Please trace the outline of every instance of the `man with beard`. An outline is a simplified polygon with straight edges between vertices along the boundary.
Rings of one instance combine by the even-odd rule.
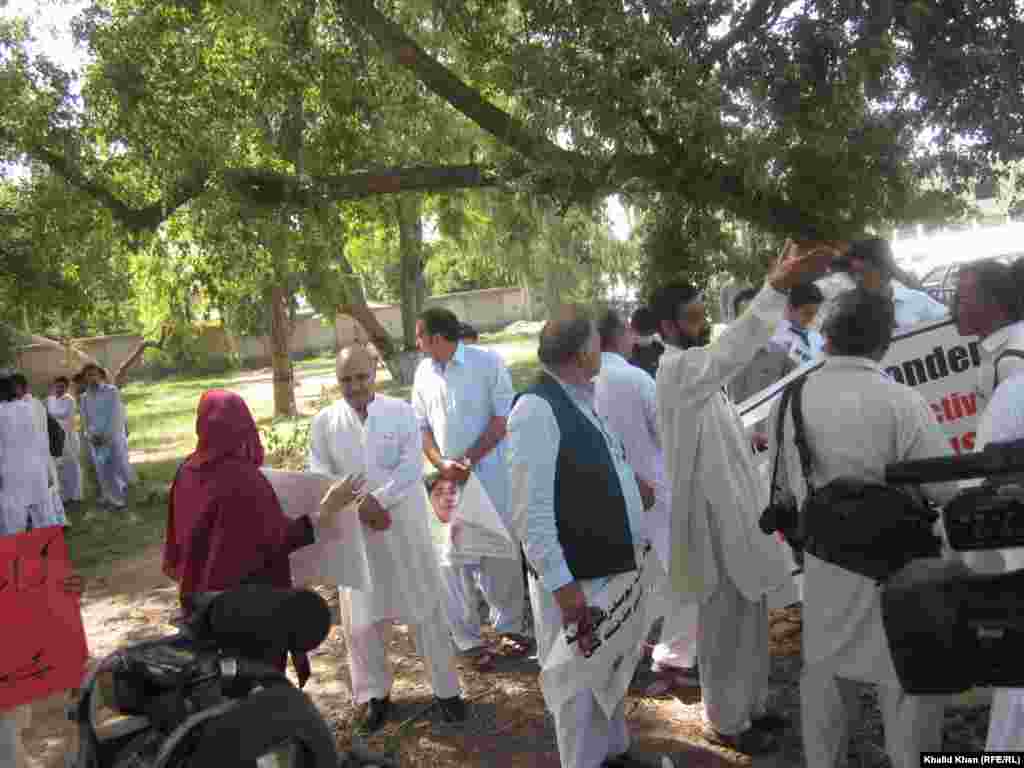
[[[760,532],[757,520],[767,501],[767,492],[755,467],[750,443],[724,387],[772,337],[786,308],[788,290],[821,276],[838,251],[828,243],[787,243],[764,285],[742,316],[726,328],[714,343],[707,346],[708,328],[702,294],[688,283],[675,283],[662,287],[653,298],[662,338],[668,346],[660,364],[657,377],[658,424],[665,456],[672,511],[669,561],[672,585],[679,601],[695,600],[700,604],[698,656],[706,722],[704,733],[706,740],[749,754],[772,752],[779,746],[773,732],[786,722],[764,709],[769,657],[766,594],[783,586],[789,578],[779,541]]]

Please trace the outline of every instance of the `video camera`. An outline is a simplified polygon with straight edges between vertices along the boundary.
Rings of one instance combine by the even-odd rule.
[[[882,594],[883,620],[897,673],[905,690],[911,694],[945,694],[961,692],[975,686],[1024,687],[1024,654],[1019,653],[1024,641],[1024,569],[1000,575],[970,574],[964,566],[947,564],[933,568],[909,568],[886,583]],[[1013,475],[1024,474],[1024,440],[989,445],[981,452],[962,456],[895,463],[886,467],[886,482],[894,485],[946,482],[985,477],[985,484],[962,491],[943,509],[943,520],[950,545],[956,551],[989,550],[1024,546],[1024,504],[1017,497],[1000,493],[1000,489],[1014,480]]]

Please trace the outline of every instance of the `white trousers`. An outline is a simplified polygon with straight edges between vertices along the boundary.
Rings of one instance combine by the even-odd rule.
[[[609,757],[621,755],[629,750],[630,740],[624,713],[625,698],[619,705],[611,719],[607,717],[590,689],[582,689],[574,696],[569,698],[553,713],[561,768],[598,768]],[[561,612],[552,594],[531,575],[529,579],[529,590],[538,647],[538,659],[543,663],[563,628]]]
[[[481,592],[490,608],[490,621],[498,635],[523,632],[524,596],[521,559],[484,557],[479,564],[445,565],[440,568],[446,592],[446,614],[457,651],[463,652],[480,647],[483,643],[477,589]]]
[[[28,764],[22,740],[22,731],[30,725],[31,715],[31,705],[24,705],[0,712],[0,765],[4,768],[23,768]]]
[[[1024,751],[1024,688],[996,688],[993,692],[988,734],[986,744],[986,751]]]
[[[751,718],[764,714],[770,665],[767,607],[763,598],[757,602],[748,601],[738,590],[723,570],[719,587],[707,601],[699,606],[698,619],[701,635],[698,651],[701,687],[705,719],[722,734],[737,734],[751,728]]]
[[[127,488],[134,480],[134,472],[128,462],[126,445],[116,444],[112,447],[112,455],[107,463],[98,462],[94,447],[90,444],[89,449],[97,477],[100,493],[100,501],[121,507],[125,505]]]
[[[82,482],[81,465],[77,456],[65,456],[58,465],[58,472],[61,495],[64,501],[81,501],[83,497],[82,490]]]
[[[387,651],[390,643],[393,621],[381,621],[355,630],[346,627],[353,700],[357,704],[364,704],[372,698],[384,698],[390,694],[394,679],[390,660]],[[439,601],[436,608],[430,617],[423,622],[409,627],[415,630],[417,651],[423,657],[434,694],[441,698],[449,698],[460,694],[460,686],[452,647]]]
[[[807,768],[832,768],[845,762],[851,723],[861,719],[862,711],[855,682],[835,676],[835,665],[828,658],[805,667],[800,682],[802,735]],[[882,715],[886,751],[894,768],[919,768],[921,751],[941,751],[942,741],[943,710],[949,698],[942,696],[910,696],[897,686],[875,685]]]
[[[695,602],[670,606],[665,616],[660,641],[653,650],[652,657],[655,668],[659,669],[664,668],[689,669],[696,665],[698,652],[698,621],[699,605]]]

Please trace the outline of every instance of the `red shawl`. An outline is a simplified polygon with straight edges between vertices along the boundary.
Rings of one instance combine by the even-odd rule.
[[[180,468],[173,483],[170,496],[163,567],[166,574],[179,583],[182,596],[199,591],[227,590],[247,580],[287,589],[291,584],[288,554],[302,544],[309,525],[305,519],[293,521],[286,518],[271,485],[259,470],[265,458],[256,424],[242,397],[224,390],[211,390],[203,394],[198,407],[197,420],[198,447]]]

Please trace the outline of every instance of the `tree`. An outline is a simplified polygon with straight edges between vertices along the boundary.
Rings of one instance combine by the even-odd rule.
[[[617,4],[531,0],[444,5],[442,22],[460,43],[460,59],[491,59],[478,88],[423,47],[368,0],[335,0],[336,7],[362,27],[389,59],[518,154],[529,165],[536,187],[556,189],[566,201],[590,200],[613,189],[670,204],[684,201],[687,218],[710,211],[780,235],[848,237],[920,215],[919,180],[940,169],[955,187],[997,158],[1006,162],[1024,154],[1024,96],[1018,85],[1024,72],[1024,34],[1017,5],[1009,0],[923,4],[907,0],[878,3],[836,3],[829,0],[683,3],[638,0]],[[924,152],[915,141],[923,130],[934,131],[933,149]],[[516,105],[515,113],[495,105],[494,92]]]

